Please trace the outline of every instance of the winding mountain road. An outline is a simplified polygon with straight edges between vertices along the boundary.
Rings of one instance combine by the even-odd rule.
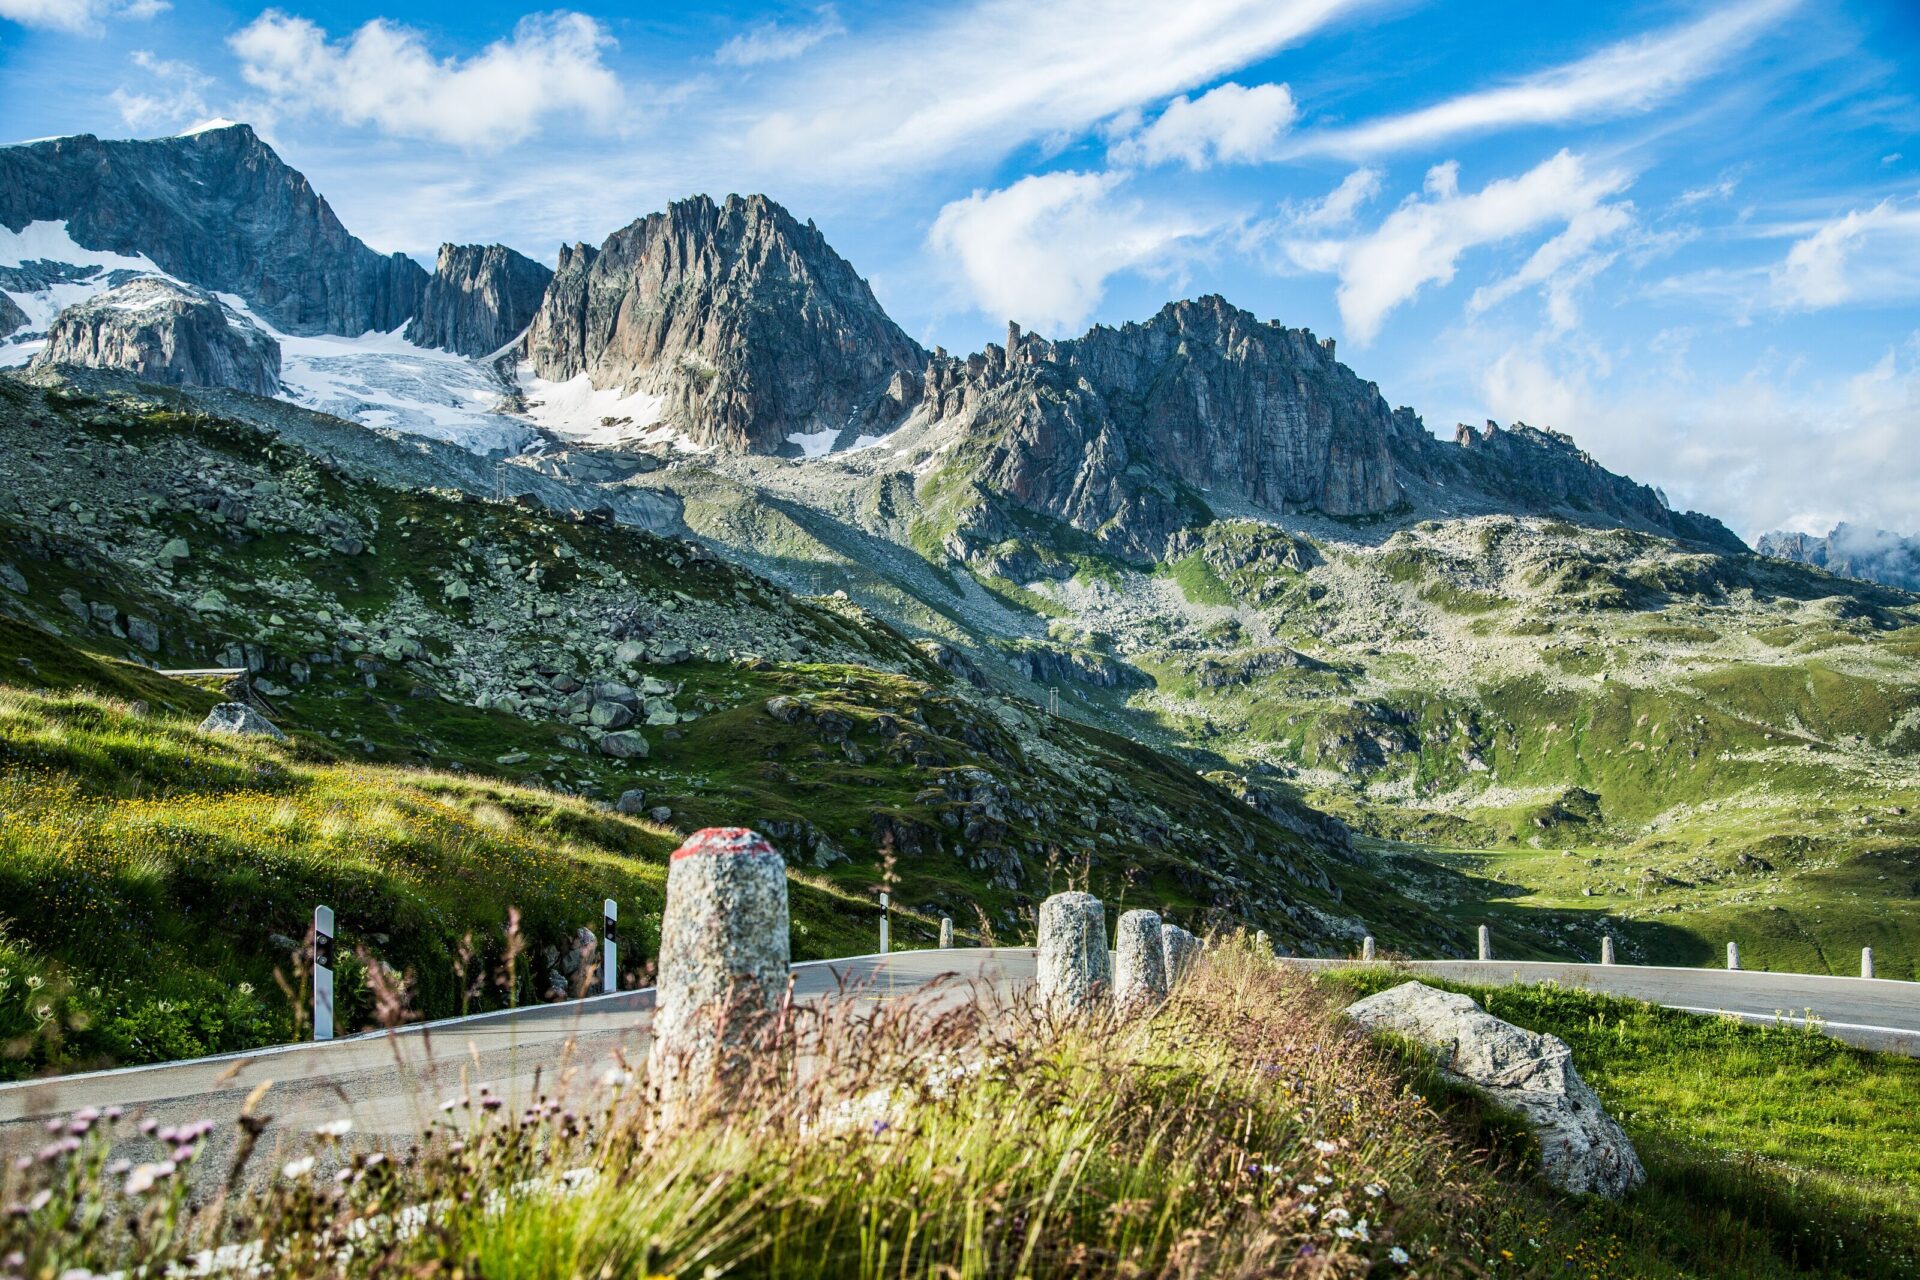
[[[513,1109],[543,1092],[560,1097],[574,1084],[599,1081],[610,1069],[639,1068],[649,1044],[654,992],[647,989],[245,1053],[0,1085],[0,1148],[9,1153],[44,1142],[45,1122],[87,1106],[122,1105],[166,1125],[206,1118],[217,1123],[205,1163],[219,1167],[247,1095],[271,1081],[256,1110],[271,1117],[266,1150],[324,1123],[348,1118],[362,1137],[395,1139],[415,1136],[435,1118],[440,1101],[484,1082]],[[1862,1047],[1920,1057],[1920,983],[1761,972],[1519,962],[1431,961],[1399,966],[1467,983],[1554,982],[1705,1013],[1724,1013],[1755,1020],[1821,1018],[1828,1033]],[[837,995],[879,1000],[911,997],[960,1000],[978,983],[1006,993],[1033,980],[1035,956],[1029,948],[903,952],[794,965],[795,998],[812,1003]],[[1353,962],[1301,960],[1302,966],[1333,967]]]

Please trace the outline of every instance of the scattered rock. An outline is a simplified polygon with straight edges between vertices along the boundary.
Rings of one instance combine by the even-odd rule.
[[[601,754],[620,759],[644,758],[649,754],[650,746],[647,739],[636,730],[623,730],[603,735],[596,745]]]
[[[614,806],[619,813],[631,816],[637,816],[645,811],[645,791],[638,789],[629,789],[621,793]]]
[[[11,564],[0,563],[0,586],[5,588],[17,594],[24,595],[29,592],[29,585],[23,575]]]

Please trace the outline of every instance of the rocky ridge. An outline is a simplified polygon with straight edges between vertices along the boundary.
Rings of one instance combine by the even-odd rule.
[[[420,309],[408,324],[405,336],[412,342],[472,356],[484,356],[502,349],[519,337],[537,312],[554,273],[549,268],[503,245],[441,245],[434,272],[425,287]]]
[[[557,272],[527,335],[525,349],[536,376],[560,382],[585,374],[595,386],[661,396],[660,419],[703,446],[750,453],[798,452],[791,436],[823,436],[819,451],[843,434],[877,434],[892,426],[916,397],[924,353],[883,312],[869,287],[810,222],[803,225],[765,196],[731,196],[719,203],[702,196],[675,203],[612,234],[598,249],[582,244],[562,249]]]
[[[62,311],[49,329],[47,345],[35,360],[44,365],[62,364],[125,370],[145,380],[187,387],[225,387],[270,397],[279,389],[280,351],[278,342],[201,290],[157,277],[139,277]]]

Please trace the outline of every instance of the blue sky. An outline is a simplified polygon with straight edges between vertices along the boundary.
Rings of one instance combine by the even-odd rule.
[[[0,119],[10,135],[154,136],[215,116],[250,120],[370,244],[430,257],[441,240],[503,241],[543,260],[691,192],[764,191],[819,225],[921,341],[969,351],[1001,335],[1008,318],[1057,337],[1149,315],[1170,298],[1215,291],[1261,315],[1339,338],[1342,358],[1437,430],[1490,417],[1565,429],[1600,459],[1752,534],[1779,526],[1821,531],[1839,519],[1920,532],[1920,7],[1907,0],[1697,0],[1589,5],[1421,0],[979,0],[950,4],[684,4],[539,10],[491,0],[451,4],[233,4],[188,0],[0,0]]]

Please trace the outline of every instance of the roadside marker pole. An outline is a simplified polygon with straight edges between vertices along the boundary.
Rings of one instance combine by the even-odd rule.
[[[321,904],[315,908],[313,919],[313,1028],[315,1041],[330,1040],[334,1035],[334,967],[335,923],[333,909]]]
[[[1478,959],[1483,962],[1493,960],[1489,927],[1483,924],[1478,927],[1477,939],[1478,943]]]
[[[618,990],[618,952],[617,933],[618,903],[610,897],[603,902],[603,929],[602,992],[611,993]]]
[[[889,952],[889,918],[888,911],[890,903],[889,893],[882,891],[879,896],[879,903],[881,910],[879,929],[879,945],[878,950],[881,955]]]
[[[943,916],[940,923],[939,938],[939,949],[951,949],[954,944],[954,934],[953,923],[950,917]]]
[[[1610,935],[1603,935],[1601,942],[1601,955],[1600,964],[1608,966],[1613,965],[1615,961],[1614,941]]]
[[[1361,959],[1365,962],[1373,962],[1376,957],[1376,946],[1375,939],[1369,935],[1363,938]]]
[[[1861,962],[1861,977],[1869,979],[1875,977],[1872,947],[1863,947]]]
[[[1726,968],[1730,971],[1736,971],[1740,969],[1740,960],[1737,942],[1731,941],[1727,944],[1727,961]]]

